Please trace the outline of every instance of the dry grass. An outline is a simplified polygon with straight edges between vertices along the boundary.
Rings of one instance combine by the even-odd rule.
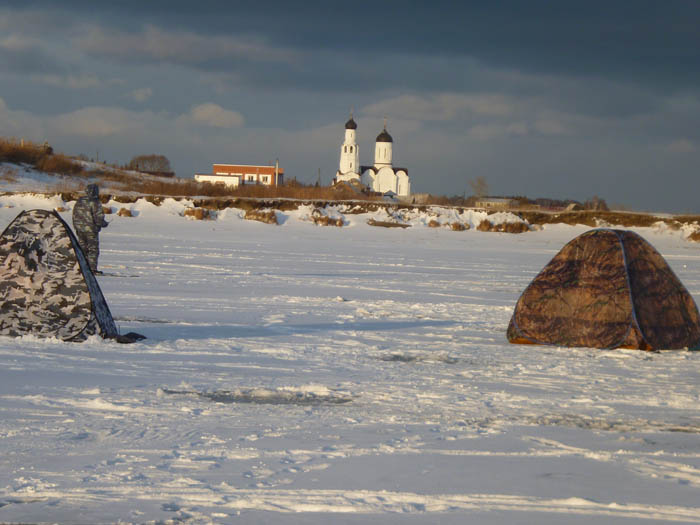
[[[84,189],[83,185],[73,181],[59,179],[59,182],[57,182],[51,186],[51,191],[63,195],[69,195],[82,194],[84,193]],[[75,200],[74,198],[67,199],[63,198],[64,201]]]
[[[0,162],[6,162],[18,164],[24,164],[35,165],[42,157],[46,156],[47,152],[45,147],[28,141],[19,141],[12,139],[0,138]]]
[[[84,169],[81,164],[62,154],[54,154],[52,148],[27,141],[17,141],[13,139],[0,138],[0,162],[4,162],[29,165],[40,171],[51,173],[56,173],[62,175],[80,175],[84,174]]]
[[[193,208],[188,208],[183,211],[183,216],[192,218],[198,220],[209,220],[213,218],[211,210],[204,208],[198,207]]]
[[[18,172],[15,168],[7,167],[0,167],[0,180],[10,183],[14,183],[18,181]]]
[[[320,226],[333,226],[342,227],[344,224],[343,219],[339,218],[333,218],[326,216],[313,216],[312,219],[313,223]]]
[[[627,227],[647,227],[661,220],[660,218],[650,214],[588,210],[586,211],[580,211],[553,213],[546,213],[538,211],[523,211],[516,213],[531,224],[565,224],[574,225],[579,224],[593,227],[597,227],[603,224],[608,224]]]
[[[496,232],[511,233],[515,234],[529,232],[530,228],[528,224],[523,222],[511,222],[495,224],[491,223],[488,219],[483,219],[477,227],[477,231],[488,232]]]
[[[123,217],[133,217],[133,215],[131,211],[129,209],[125,208],[122,207],[117,213],[118,216]]]
[[[269,224],[278,224],[277,215],[275,210],[263,210],[251,209],[245,212],[245,219],[249,220],[253,220],[264,223]]]
[[[221,186],[197,182],[192,179],[169,179],[159,180],[148,177],[140,179],[131,175],[116,173],[106,173],[101,178],[109,180],[118,184],[118,189],[122,191],[132,192],[144,195],[148,194],[153,195],[190,197],[194,196],[223,197],[231,196],[230,192],[226,188]]]
[[[370,218],[367,222],[368,225],[372,226],[388,228],[407,228],[412,225],[388,221],[380,221]]]
[[[485,219],[478,224],[476,229],[479,231],[484,232],[492,231],[493,226],[491,222]]]
[[[372,197],[350,191],[328,187],[318,187],[310,185],[304,185],[293,181],[282,186],[245,185],[235,188],[221,184],[213,184],[206,182],[198,182],[193,179],[168,179],[160,180],[150,177],[139,178],[129,174],[115,172],[102,174],[102,178],[118,183],[118,190],[153,195],[191,197],[199,196],[206,197],[276,199],[317,200],[331,201],[352,199],[365,200],[377,200],[377,197]]]
[[[700,242],[700,231],[695,231],[686,237],[686,240],[694,242]]]
[[[311,218],[314,224],[321,226],[335,226],[340,227],[344,226],[344,220],[341,218],[333,218],[323,214],[323,212],[318,208],[314,208],[311,214]]]
[[[64,175],[81,175],[84,171],[83,166],[62,154],[43,155],[34,166],[37,170],[49,173],[56,173]]]

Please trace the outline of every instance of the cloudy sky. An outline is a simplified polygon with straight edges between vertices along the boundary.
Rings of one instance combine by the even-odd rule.
[[[584,199],[597,195],[611,203],[637,209],[700,213],[700,2],[695,0],[513,1],[418,2],[417,7],[406,1],[300,2],[231,2],[160,0],[121,2],[0,0],[0,135],[49,141],[58,150],[121,163],[140,153],[166,154],[180,177],[210,171],[212,162],[267,164],[278,158],[288,177],[310,182],[329,183],[337,169],[345,122],[352,107],[357,122],[361,162],[371,164],[375,139],[386,115],[394,143],[394,164],[408,168],[413,191],[449,195],[470,193],[469,181],[484,176],[492,194]]]

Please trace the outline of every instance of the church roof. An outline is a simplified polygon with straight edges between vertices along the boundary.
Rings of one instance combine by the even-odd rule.
[[[360,165],[360,173],[364,173],[371,170],[374,174],[380,170],[375,166]],[[402,171],[408,174],[408,170],[407,168],[397,167],[393,167],[392,165],[391,169],[395,172],[393,173],[399,173],[397,172]],[[383,166],[386,167],[390,167],[388,166]]]
[[[353,130],[357,129],[357,125],[352,116],[351,116],[349,120],[347,121],[345,125],[345,129],[349,129]]]
[[[385,127],[382,132],[377,136],[376,141],[377,142],[384,142],[393,143],[393,140],[391,136],[387,131]]]

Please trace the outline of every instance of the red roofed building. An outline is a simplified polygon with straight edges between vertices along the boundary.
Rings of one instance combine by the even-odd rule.
[[[280,168],[278,162],[271,166],[247,165],[221,164],[213,164],[212,170],[212,174],[195,174],[195,179],[199,182],[219,183],[235,187],[246,184],[259,184],[271,186],[279,186],[283,184],[284,180],[284,170]]]

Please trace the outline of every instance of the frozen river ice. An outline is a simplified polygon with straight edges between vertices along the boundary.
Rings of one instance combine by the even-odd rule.
[[[700,353],[681,351],[655,353],[509,345],[504,333],[518,295],[550,258],[585,227],[554,226],[520,235],[426,228],[426,217],[413,217],[413,229],[386,229],[366,226],[367,215],[345,215],[346,227],[318,227],[305,220],[308,209],[282,214],[280,227],[242,220],[240,210],[225,210],[212,222],[181,218],[183,204],[170,201],[159,207],[141,201],[131,206],[136,218],[115,217],[102,235],[102,289],[120,330],[141,332],[149,339],[128,346],[93,338],[82,345],[29,337],[0,339],[0,522],[121,523],[482,523],[700,523],[700,425],[699,402]],[[700,246],[683,240],[679,231],[636,229],[661,252],[696,299],[700,297]],[[24,207],[53,207],[56,202],[2,197],[0,215],[3,227]]]

